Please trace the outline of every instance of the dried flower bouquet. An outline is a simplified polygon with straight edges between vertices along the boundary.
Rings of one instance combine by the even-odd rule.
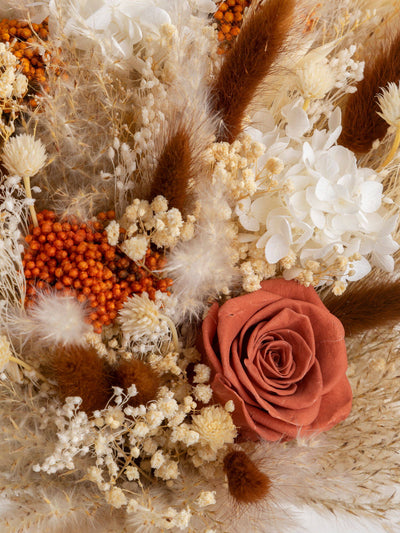
[[[0,529],[9,533],[162,532],[299,532],[303,523],[297,512],[305,507],[363,521],[393,532],[400,530],[399,435],[400,364],[397,325],[400,315],[400,285],[397,276],[400,150],[400,4],[390,0],[94,0],[3,0],[0,4],[0,131],[2,137],[0,196],[0,406],[1,412]]]

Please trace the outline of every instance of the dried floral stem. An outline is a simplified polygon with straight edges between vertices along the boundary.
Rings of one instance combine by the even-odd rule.
[[[397,127],[397,128],[395,137],[391,148],[384,161],[380,166],[377,171],[381,171],[384,168],[391,162],[395,155],[399,147],[400,143],[400,126]]]
[[[46,382],[48,382],[48,380],[36,369],[27,363],[20,359],[13,356],[9,356],[9,361],[12,362],[16,363],[20,366],[24,368],[29,371],[34,371],[40,379],[41,379]]]
[[[172,339],[176,350],[179,350],[180,348],[178,336],[174,322],[167,316],[162,314],[160,314],[160,319],[165,321],[168,325],[170,329],[172,335]]]
[[[23,178],[24,186],[27,198],[32,199],[32,196],[30,183],[30,179],[29,177],[25,177]],[[38,227],[38,222],[34,205],[30,204],[29,207],[30,212],[32,219],[34,227]]]

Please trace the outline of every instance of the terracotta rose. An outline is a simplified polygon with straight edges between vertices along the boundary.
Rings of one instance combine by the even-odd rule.
[[[202,325],[201,349],[205,361],[212,369],[212,387],[216,400],[223,404],[230,400],[235,403],[234,421],[240,427],[242,438],[253,439],[261,438],[274,441],[327,430],[347,417],[351,409],[352,393],[346,376],[347,360],[343,326],[339,320],[328,311],[313,288],[307,288],[294,281],[275,279],[263,282],[260,290],[230,300],[220,307],[214,303]]]

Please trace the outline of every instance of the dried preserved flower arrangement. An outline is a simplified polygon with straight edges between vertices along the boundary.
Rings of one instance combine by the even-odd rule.
[[[390,0],[117,0],[2,1],[0,5],[0,132],[2,138],[0,196],[0,488],[0,529],[11,533],[160,532],[298,532],[302,525],[297,513],[306,506],[342,517],[354,516],[394,532],[400,530],[399,437],[400,362],[397,326],[400,316],[400,286],[398,278],[400,135],[400,5]]]

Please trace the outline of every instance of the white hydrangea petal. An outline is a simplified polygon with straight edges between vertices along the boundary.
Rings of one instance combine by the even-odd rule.
[[[289,204],[293,209],[298,217],[303,218],[306,216],[309,210],[309,206],[306,195],[306,191],[302,190],[295,193],[290,197]]]
[[[319,210],[311,208],[310,212],[310,216],[312,221],[317,228],[322,229],[324,228],[325,224],[325,216],[323,212]]]
[[[358,172],[357,165],[357,161],[355,156],[353,152],[349,150],[342,146],[334,146],[329,149],[329,153],[333,156],[335,160],[339,165],[339,173],[343,175],[348,174],[355,174]]]
[[[348,214],[341,214],[339,215],[335,215],[332,219],[332,228],[340,234],[340,235],[347,232],[357,232],[359,229],[359,223],[358,219],[356,215]]]
[[[395,242],[393,238],[390,236],[386,236],[381,238],[377,241],[377,242],[374,248],[374,252],[381,255],[390,255],[396,252],[399,248],[399,244]]]
[[[264,196],[256,199],[252,204],[250,210],[251,215],[257,219],[260,223],[265,224],[267,219],[268,214],[269,214],[276,208],[280,205],[279,199],[273,198],[269,198]]]
[[[334,211],[340,214],[355,214],[359,212],[359,209],[356,203],[352,201],[350,201],[344,197],[339,197],[335,199],[333,203],[333,207]]]
[[[381,255],[373,253],[372,253],[371,257],[371,261],[373,265],[387,272],[393,272],[394,268],[394,260],[392,256],[388,255]]]
[[[331,114],[328,120],[328,125],[329,131],[334,131],[338,128],[341,127],[341,115],[342,117],[341,108],[337,106]]]
[[[347,281],[357,281],[361,279],[367,275],[371,270],[371,266],[368,260],[364,257],[363,257],[358,261],[354,261],[352,264],[352,268],[355,272],[354,274],[350,276],[346,276]]]
[[[398,221],[398,215],[395,215],[391,217],[384,221],[381,229],[379,233],[381,235],[386,235],[390,234],[395,231]]]
[[[288,241],[280,234],[275,234],[269,239],[265,248],[265,256],[268,263],[272,264],[276,263],[283,258],[288,255],[290,249]]]
[[[260,225],[260,223],[256,218],[243,214],[239,216],[239,220],[244,229],[255,232],[259,231]]]
[[[381,204],[383,187],[381,183],[374,181],[366,181],[361,184],[360,189],[360,206],[363,211],[367,213],[372,213],[378,210]]]
[[[336,196],[335,191],[332,185],[328,179],[321,177],[318,181],[315,188],[315,194],[318,199],[322,201],[331,202],[335,199]]]
[[[315,168],[320,174],[326,178],[331,181],[337,175],[339,171],[339,167],[338,163],[334,160],[330,154],[324,152],[317,160],[315,164]]]
[[[303,145],[303,156],[302,158],[304,163],[308,166],[313,166],[315,162],[315,156],[314,151],[311,146],[307,141]]]
[[[290,243],[292,242],[292,235],[290,222],[276,210],[276,213],[272,212],[268,217],[267,222],[267,229],[270,234],[281,234],[285,240]]]
[[[286,127],[286,134],[290,137],[295,138],[302,137],[310,128],[310,122],[307,113],[300,107],[295,107],[287,112],[286,118],[288,123]]]

